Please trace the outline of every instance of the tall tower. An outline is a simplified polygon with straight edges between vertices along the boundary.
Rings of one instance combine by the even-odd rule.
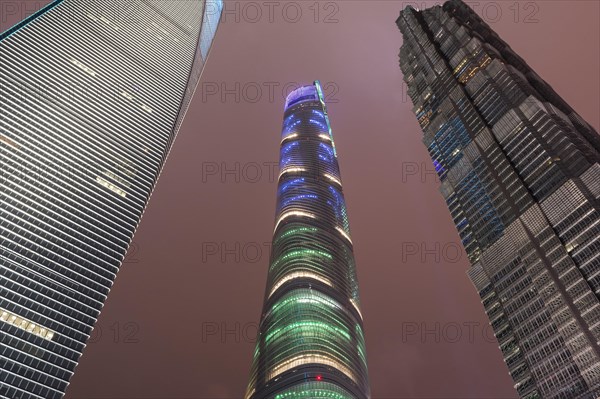
[[[247,399],[294,399],[319,397],[340,399],[369,398],[369,390],[365,347],[353,250],[336,151],[322,91],[319,82],[315,81],[313,85],[302,87],[290,93],[286,100],[281,145],[276,217],[264,304],[247,394]]]
[[[0,225],[0,397],[25,399],[62,397],[105,301],[192,98],[219,22],[222,6],[221,1],[157,0],[57,0],[0,36]]]
[[[600,388],[600,138],[595,130],[585,121],[462,1],[453,0],[421,12],[407,6],[396,21],[405,38],[400,53],[400,64],[426,145],[442,183],[440,190],[444,197],[471,263],[468,273],[480,296],[518,393],[522,398],[587,398]]]

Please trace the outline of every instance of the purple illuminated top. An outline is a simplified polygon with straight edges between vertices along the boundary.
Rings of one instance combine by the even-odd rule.
[[[293,91],[287,96],[286,101],[285,107],[286,109],[290,106],[302,101],[306,101],[308,100],[315,101],[319,101],[318,91],[314,85],[308,85],[299,88]]]

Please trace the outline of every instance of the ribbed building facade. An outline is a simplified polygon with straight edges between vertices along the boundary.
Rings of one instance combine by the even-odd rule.
[[[453,0],[420,12],[408,6],[396,21],[405,39],[400,51],[400,65],[426,145],[441,181],[441,190],[471,263],[468,274],[478,291],[517,391],[522,398],[595,398],[600,384],[600,164],[600,138],[595,130],[587,123],[544,81],[472,10],[460,0]]]
[[[0,398],[49,399],[62,397],[105,301],[164,163],[196,87],[219,21],[222,5],[220,1],[158,0],[57,0],[0,36],[0,224]]]
[[[317,80],[313,85],[301,87],[290,94],[286,99],[280,154],[280,173],[278,185],[276,217],[264,304],[246,399],[292,399],[325,398],[344,399],[369,397],[366,355],[353,250],[336,151],[322,91]]]

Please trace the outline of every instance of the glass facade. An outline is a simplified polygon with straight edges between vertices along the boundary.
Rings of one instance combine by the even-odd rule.
[[[281,144],[276,219],[264,305],[247,394],[246,399],[323,398],[349,399],[369,397],[366,354],[353,250],[336,151],[321,87],[317,80],[313,85],[302,87],[290,93],[286,101]]]
[[[220,16],[221,2],[158,0],[57,0],[0,36],[0,161],[2,172],[0,183],[0,369],[0,398],[25,399],[62,397],[101,310],[157,180],[197,84]],[[218,13],[207,17],[204,10],[211,4]]]
[[[600,388],[600,135],[561,98],[471,9],[461,0],[451,0],[440,6],[418,11],[409,6],[403,10],[396,22],[404,37],[400,53],[400,65],[426,145],[441,181],[440,187],[471,263],[468,274],[478,291],[517,391],[522,398],[591,398]]]

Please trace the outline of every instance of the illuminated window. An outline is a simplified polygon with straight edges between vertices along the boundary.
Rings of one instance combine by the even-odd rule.
[[[289,134],[284,137],[283,138],[281,141],[282,143],[287,140],[293,138],[298,137],[298,133],[291,133],[293,134]]]
[[[123,173],[130,177],[134,177],[135,176],[137,171],[136,170],[132,163],[129,162],[125,160],[121,160],[117,162],[117,168]]]
[[[288,370],[307,364],[323,364],[335,368],[348,376],[352,380],[357,383],[356,378],[351,370],[343,364],[335,359],[325,355],[317,353],[310,353],[297,356],[284,361],[272,368],[267,374],[268,379],[271,379],[283,373]]]
[[[105,170],[104,175],[116,181],[117,182],[126,186],[129,187],[131,186],[128,182],[123,179],[115,174],[109,171],[106,171]]]
[[[53,331],[38,325],[33,322],[29,320],[14,314],[4,309],[0,308],[0,320],[7,323],[17,327],[30,333],[37,336],[44,338],[51,341],[56,333]]]
[[[341,339],[349,342],[351,341],[351,337],[347,329],[337,327],[334,325],[326,322],[318,321],[299,321],[288,324],[269,332],[265,337],[264,341],[268,345],[281,339],[289,341],[290,335],[304,340],[314,339],[316,337],[323,337],[329,339],[333,338],[336,340]]]
[[[72,58],[70,61],[71,61],[71,63],[77,66],[84,71],[90,75],[94,77],[96,76],[96,72],[79,61],[75,59]]]
[[[336,225],[336,230],[342,234],[351,244],[353,244],[351,239],[350,237],[341,227],[337,226]]]
[[[20,149],[20,145],[11,139],[6,136],[2,135],[0,135],[0,142],[2,142],[16,149]]]
[[[318,305],[325,305],[328,307],[336,309],[342,309],[342,307],[336,302],[328,297],[323,296],[314,294],[310,292],[308,294],[301,290],[297,290],[299,292],[292,295],[281,301],[280,301],[273,305],[271,311],[277,313],[279,310],[288,308],[290,306],[294,306],[299,303],[306,304],[306,303]]]
[[[144,105],[141,106],[142,109],[150,113],[152,113],[153,112],[151,108],[148,106],[144,104]]]
[[[89,13],[88,12],[87,17],[96,22],[102,21],[104,23],[109,26],[118,31],[120,29],[115,25],[111,24],[111,23],[106,17],[102,16],[99,18]]]
[[[290,212],[286,212],[280,216],[276,223],[275,227],[275,231],[279,225],[281,221],[291,216],[300,216],[312,218],[316,218],[317,217],[313,214],[302,211],[288,211]]]
[[[276,240],[277,241],[281,240],[282,239],[291,235],[305,233],[315,233],[319,230],[318,229],[314,227],[299,227],[301,228],[297,228],[289,230],[279,236]]]
[[[322,282],[329,286],[333,286],[330,280],[324,277],[318,275],[312,272],[306,271],[296,271],[298,272],[293,272],[282,277],[278,282],[274,284],[272,289],[269,295],[269,297],[280,287],[288,281],[299,278],[310,278]]]
[[[350,301],[353,306],[357,311],[362,320],[362,317],[363,319],[362,313],[359,307],[357,302],[354,298],[350,298]]]
[[[325,177],[330,180],[336,183],[341,186],[342,186],[342,184],[340,180],[333,176],[329,174],[324,174]]]
[[[334,259],[330,253],[324,251],[311,249],[297,249],[299,250],[294,250],[286,252],[275,260],[270,267],[271,269],[278,265],[280,262],[292,259],[300,258],[300,259],[308,257],[318,257],[330,259]]]
[[[305,172],[306,170],[305,168],[297,167],[285,167],[280,173],[279,178],[281,178],[284,174],[289,173],[301,172]]]
[[[134,98],[134,96],[129,93],[125,91],[124,91],[120,94],[124,97],[130,100],[133,100]]]
[[[122,197],[126,197],[126,192],[99,176],[95,180],[101,185]]]
[[[297,384],[276,395],[273,399],[311,399],[315,398],[332,399],[350,399],[356,397],[342,388],[335,384],[333,384],[323,381],[323,375],[319,374],[314,377],[314,381],[309,381]]]

